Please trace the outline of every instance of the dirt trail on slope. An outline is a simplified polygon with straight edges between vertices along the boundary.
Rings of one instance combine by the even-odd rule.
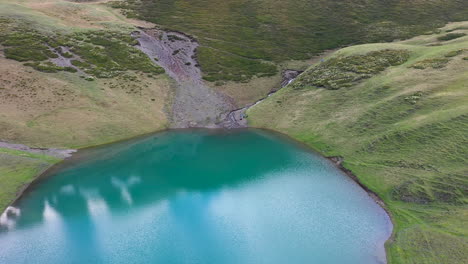
[[[5,142],[0,141],[0,148],[4,148],[23,151],[31,153],[39,154],[51,156],[62,159],[66,158],[71,157],[72,153],[76,152],[76,150],[74,149],[69,149],[47,148],[32,148],[28,146],[21,144],[17,144]]]
[[[226,117],[229,112],[235,109],[235,105],[230,98],[204,85],[198,63],[196,59],[196,50],[199,44],[195,39],[180,32],[165,31],[158,29],[141,29],[132,33],[139,43],[137,47],[148,56],[156,64],[164,68],[169,76],[177,83],[171,116],[171,128],[180,128],[203,127],[209,128],[226,127],[221,123]]]

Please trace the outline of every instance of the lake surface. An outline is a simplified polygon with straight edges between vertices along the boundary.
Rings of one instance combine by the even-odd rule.
[[[170,131],[146,137],[81,151],[76,156],[50,171],[32,186],[14,206],[18,210],[11,210],[0,219],[0,263],[163,263],[272,264],[276,263],[359,264],[385,263],[384,243],[391,233],[391,223],[386,213],[356,184],[324,158],[281,136],[260,130],[244,130],[229,132],[202,130]]]

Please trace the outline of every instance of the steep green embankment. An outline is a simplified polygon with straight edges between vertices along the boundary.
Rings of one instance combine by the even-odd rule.
[[[339,50],[322,62],[312,66],[294,82],[251,109],[247,112],[250,126],[268,128],[285,133],[307,144],[327,156],[343,156],[344,166],[352,171],[362,183],[378,194],[385,202],[394,220],[395,225],[394,236],[387,245],[390,263],[465,263],[468,258],[468,230],[466,226],[468,219],[468,38],[468,23],[452,23],[439,34],[422,36],[406,41],[388,44],[371,44],[355,46]]]
[[[201,44],[198,56],[205,78],[210,81],[223,80],[245,81],[254,76],[267,76],[276,74],[276,67],[272,63],[291,59],[304,60],[324,50],[351,44],[393,40],[417,35],[444,25],[447,21],[468,20],[468,2],[464,0],[348,0],[334,1],[320,0],[142,0],[111,1],[111,6],[123,9],[126,16],[153,22],[164,27],[195,35]]]

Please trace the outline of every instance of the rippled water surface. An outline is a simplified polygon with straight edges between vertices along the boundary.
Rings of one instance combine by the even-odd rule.
[[[0,221],[0,263],[191,263],[222,263],[226,264],[263,263],[371,264],[384,262],[385,256],[383,245],[392,230],[388,215],[363,190],[323,158],[278,135],[256,130],[225,132],[196,130],[166,132],[147,137],[86,150],[52,170],[29,190]]]

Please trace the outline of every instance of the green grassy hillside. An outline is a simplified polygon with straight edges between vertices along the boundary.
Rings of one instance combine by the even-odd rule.
[[[145,0],[78,2],[59,0],[0,0],[0,140],[40,147],[62,147],[77,148],[105,143],[163,129],[168,126],[174,90],[172,81],[135,47],[130,34],[136,26],[155,27],[151,23],[130,19],[136,18],[156,23],[160,26],[194,35],[199,41],[198,57],[205,79],[234,99],[240,106],[262,98],[281,80],[277,69],[303,64],[305,60],[326,50],[359,43],[380,42],[426,34],[406,41],[351,46],[337,51],[309,69],[290,85],[248,111],[250,125],[280,131],[302,141],[326,155],[343,157],[345,166],[385,201],[395,223],[394,235],[387,245],[390,263],[465,263],[468,258],[468,168],[468,22],[453,23],[442,29],[436,29],[448,21],[468,20],[468,1],[464,0],[212,0]],[[59,159],[0,148],[0,209],[15,198],[17,190]],[[71,65],[58,66],[50,61],[61,57],[71,60]]]
[[[352,171],[362,183],[378,194],[385,202],[395,223],[394,236],[387,244],[389,263],[451,263],[466,263],[468,257],[468,167],[468,38],[468,23],[452,23],[438,34],[422,36],[399,43],[358,45],[339,50],[323,61],[312,66],[291,84],[248,111],[249,124],[255,127],[268,128],[285,133],[307,144],[327,156],[340,156],[344,158],[344,166]]]
[[[110,6],[122,9],[127,16],[153,22],[164,27],[195,35],[201,43],[199,50],[199,60],[207,80],[233,80],[238,81],[247,80],[255,75],[260,76],[275,75],[275,66],[270,63],[293,59],[298,60],[307,59],[325,50],[352,44],[394,40],[417,35],[441,26],[449,21],[468,20],[468,2],[464,0],[349,0],[335,1],[313,0],[143,0],[111,1]]]

